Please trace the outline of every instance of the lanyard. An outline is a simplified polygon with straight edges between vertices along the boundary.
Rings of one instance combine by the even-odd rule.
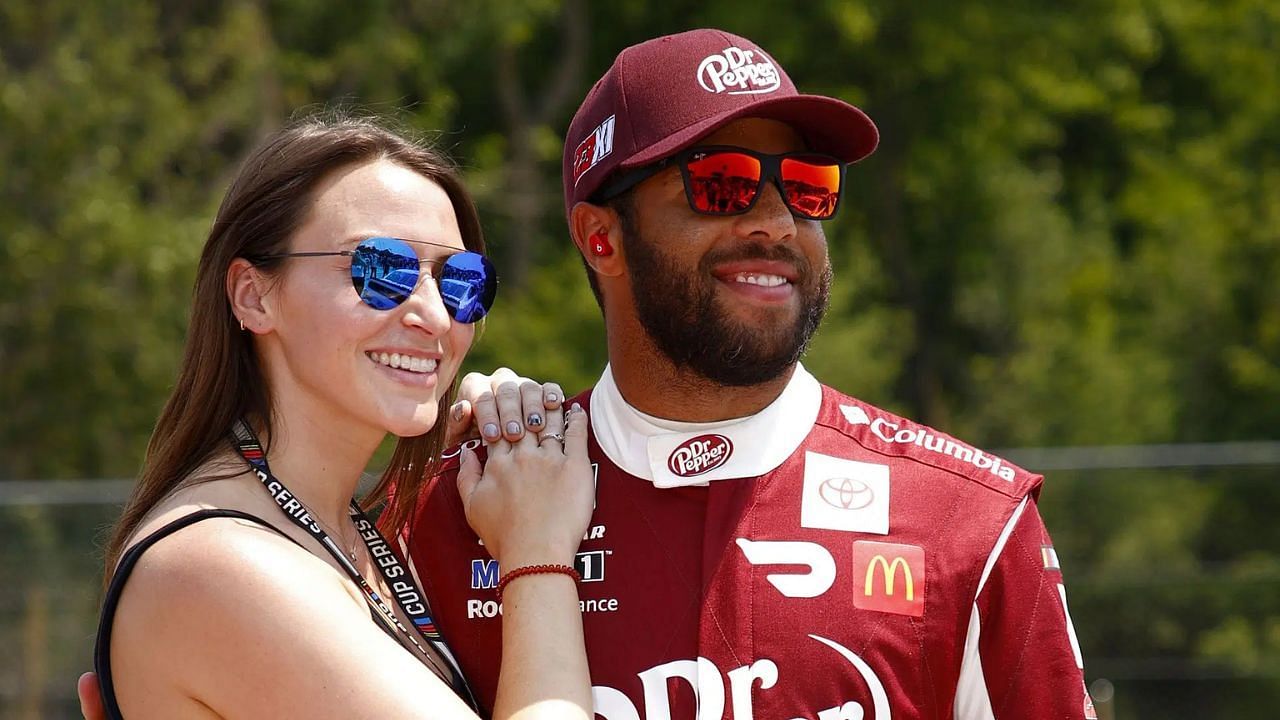
[[[404,626],[382,597],[368,582],[306,508],[269,469],[264,451],[250,427],[243,419],[238,419],[233,429],[232,439],[236,449],[290,521],[311,535],[330,553],[346,573],[362,590],[368,602],[390,626],[394,627],[418,649],[422,656],[429,659],[437,655],[444,660],[452,689],[478,712],[478,705],[455,660],[436,628],[424,595],[411,575],[397,557],[385,539],[353,499],[348,511],[370,555],[401,610],[411,621],[418,634],[436,651],[434,655],[426,651],[411,632]]]

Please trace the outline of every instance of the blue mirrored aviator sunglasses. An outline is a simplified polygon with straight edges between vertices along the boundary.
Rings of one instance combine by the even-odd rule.
[[[434,277],[448,314],[460,323],[471,324],[484,317],[491,308],[496,296],[498,282],[496,270],[491,261],[483,255],[469,251],[459,252],[442,259],[421,260],[409,243],[455,248],[435,243],[386,237],[372,237],[362,241],[352,250],[325,252],[297,252],[260,256],[262,260],[289,257],[318,257],[345,256],[351,258],[350,273],[353,286],[364,303],[378,310],[390,310],[400,305],[416,290],[424,274],[421,269],[422,264],[440,264],[440,270]]]

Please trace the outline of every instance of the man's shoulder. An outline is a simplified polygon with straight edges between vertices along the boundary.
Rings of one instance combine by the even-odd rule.
[[[1005,495],[1017,497],[1036,493],[1043,480],[1042,476],[1024,469],[1002,458],[969,444],[946,433],[887,411],[824,385],[822,402],[815,425],[836,433],[868,451],[887,456],[907,459],[936,470],[960,476]]]

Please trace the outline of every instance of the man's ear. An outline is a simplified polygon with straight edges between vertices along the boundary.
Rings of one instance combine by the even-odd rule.
[[[226,292],[233,313],[244,330],[257,334],[262,334],[274,329],[274,317],[265,301],[266,294],[270,286],[269,279],[255,266],[244,258],[235,258],[229,266],[226,275]]]
[[[619,218],[613,209],[580,201],[571,209],[569,227],[572,238],[587,263],[599,275],[613,277],[622,275],[625,271],[625,264]]]

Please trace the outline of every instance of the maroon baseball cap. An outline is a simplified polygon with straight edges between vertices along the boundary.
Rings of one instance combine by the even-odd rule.
[[[578,202],[587,200],[615,170],[644,166],[680,151],[726,123],[744,117],[779,119],[798,130],[812,151],[830,154],[846,162],[856,162],[871,153],[878,143],[878,129],[861,110],[835,98],[800,94],[785,72],[762,48],[748,39],[719,30],[699,29],[650,40],[624,49],[607,72],[593,86],[571,122],[565,141],[562,167],[566,214]]]

